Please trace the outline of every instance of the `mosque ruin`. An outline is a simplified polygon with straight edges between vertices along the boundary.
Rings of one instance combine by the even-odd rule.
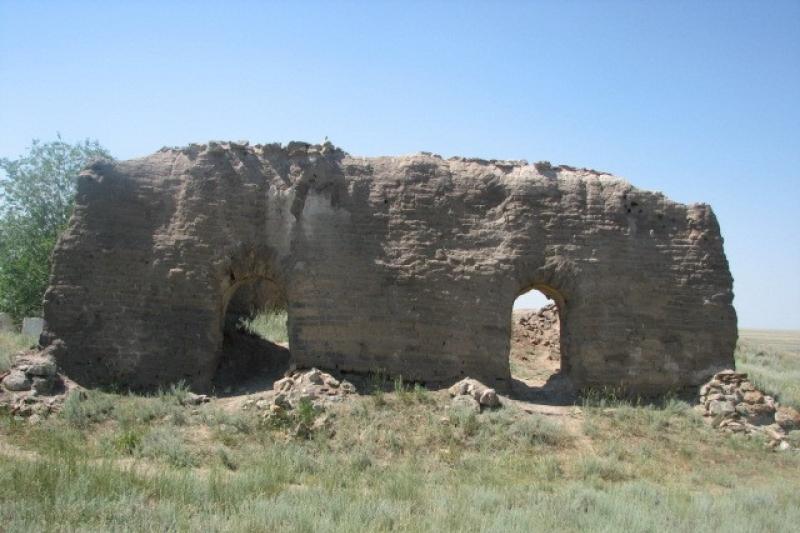
[[[44,345],[50,345],[62,370],[81,384],[146,390],[183,380],[197,389],[208,389],[221,363],[226,318],[266,306],[287,309],[290,352],[296,365],[357,373],[380,371],[418,382],[448,384],[470,375],[503,392],[510,387],[509,351],[512,305],[518,295],[535,287],[556,301],[561,325],[561,371],[577,386],[613,386],[651,394],[699,384],[718,371],[732,366],[737,333],[731,278],[717,221],[708,204],[683,205],[602,172],[548,164],[441,157],[427,153],[398,157],[354,157],[335,147],[294,142],[284,146],[213,143],[163,150],[139,160],[95,163],[80,176],[74,214],[55,251],[51,284],[45,296]]]

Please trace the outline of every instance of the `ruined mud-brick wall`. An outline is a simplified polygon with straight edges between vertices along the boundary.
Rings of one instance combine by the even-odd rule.
[[[51,285],[45,297],[45,343],[58,342],[58,363],[78,382],[146,389],[183,379],[199,389],[208,385],[218,365],[226,307],[237,288],[257,281],[288,307],[290,348],[297,364],[360,372],[381,369],[409,380],[446,383],[468,375],[505,390],[510,380],[508,358],[512,305],[517,295],[536,286],[559,304],[562,327],[562,367],[577,385],[622,385],[638,391],[653,392],[699,383],[718,370],[732,365],[737,332],[730,275],[717,222],[709,205],[680,205],[657,193],[642,191],[615,177],[585,169],[421,155],[371,158],[352,157],[330,145],[249,145],[211,143],[161,151],[144,159],[92,165],[80,178],[75,213],[55,252]]]

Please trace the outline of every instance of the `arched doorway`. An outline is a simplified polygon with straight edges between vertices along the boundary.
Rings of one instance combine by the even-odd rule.
[[[564,301],[558,292],[548,286],[534,285],[523,291],[516,299],[513,306],[509,358],[510,369],[513,382],[523,384],[525,389],[543,389],[554,382],[556,377],[563,377],[568,370],[568,363],[563,352],[563,346],[561,334],[561,326],[564,315]]]
[[[223,307],[222,344],[214,384],[215,390],[225,393],[253,386],[257,387],[281,374],[289,364],[290,354],[287,331],[287,307],[285,294],[275,282],[265,277],[255,277],[236,282],[228,289]]]

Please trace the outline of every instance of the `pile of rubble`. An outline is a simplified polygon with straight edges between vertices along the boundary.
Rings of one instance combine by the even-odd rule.
[[[63,403],[66,393],[78,386],[59,375],[55,361],[51,354],[46,350],[42,352],[29,351],[18,354],[11,369],[0,375],[0,405],[9,411],[13,416],[21,418],[28,418],[31,423],[35,423],[48,416],[51,412],[58,411]]]
[[[770,447],[780,450],[787,450],[792,447],[787,439],[788,432],[800,429],[800,412],[788,406],[781,406],[771,397],[758,390],[748,379],[747,374],[727,369],[714,375],[712,379],[701,387],[698,408],[703,416],[707,418],[713,426],[727,432],[749,434],[757,434],[766,436]]]
[[[292,369],[286,373],[284,377],[274,383],[272,392],[259,397],[251,398],[245,401],[242,407],[244,409],[254,409],[265,412],[265,416],[274,415],[278,413],[296,408],[301,402],[306,401],[313,405],[315,409],[320,410],[328,404],[341,401],[345,396],[356,393],[356,387],[347,380],[339,380],[329,374],[314,368],[309,370],[302,370]]]
[[[465,378],[452,386],[447,390],[452,398],[451,407],[458,409],[463,409],[479,413],[483,407],[487,407],[491,408],[501,406],[500,399],[494,389],[487,387],[475,379],[469,378]]]
[[[560,361],[560,327],[558,311],[556,304],[552,303],[537,310],[529,311],[515,311],[512,335],[512,342],[526,347],[528,352],[536,358],[541,356],[553,361]]]

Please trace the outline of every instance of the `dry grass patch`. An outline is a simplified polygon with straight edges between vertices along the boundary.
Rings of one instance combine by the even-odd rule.
[[[90,392],[83,400],[71,399],[62,414],[33,426],[4,416],[0,422],[0,460],[0,522],[7,531],[53,530],[354,531],[529,531],[533,529],[568,531],[789,531],[800,522],[800,493],[795,489],[800,453],[771,453],[757,439],[725,435],[706,426],[686,403],[673,399],[654,404],[640,404],[599,396],[580,406],[582,424],[565,424],[556,417],[527,414],[513,405],[479,414],[448,410],[449,398],[445,391],[431,392],[399,382],[373,395],[356,396],[327,410],[330,426],[298,437],[285,427],[265,424],[255,411],[225,411],[214,403],[185,408],[179,400],[186,390],[179,387],[151,396]],[[775,364],[794,364],[784,355],[777,355]]]

